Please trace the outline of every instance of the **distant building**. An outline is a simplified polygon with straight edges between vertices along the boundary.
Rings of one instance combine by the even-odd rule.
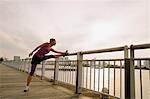
[[[14,56],[14,61],[20,61],[20,56]]]

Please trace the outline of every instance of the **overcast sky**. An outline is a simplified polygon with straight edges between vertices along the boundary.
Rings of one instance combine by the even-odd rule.
[[[117,47],[126,45],[135,44],[150,43],[150,0],[0,0],[0,56],[11,58],[15,55],[18,55],[22,57],[28,57],[28,53],[29,53],[36,47],[40,44],[45,43],[43,42],[48,42],[50,38],[55,38],[57,42],[55,49],[64,51],[67,49],[71,52],[75,52],[83,50],[90,50]]]

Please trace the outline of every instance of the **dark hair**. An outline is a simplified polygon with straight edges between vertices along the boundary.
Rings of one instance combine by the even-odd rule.
[[[56,40],[53,38],[51,38],[50,41],[50,43]]]

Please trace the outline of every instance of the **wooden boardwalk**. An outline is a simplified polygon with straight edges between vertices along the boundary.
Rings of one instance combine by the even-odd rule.
[[[96,99],[94,98],[85,96],[81,94],[80,95],[73,93],[75,92],[61,86],[54,85],[51,83],[45,80],[41,80],[37,77],[34,77],[30,87],[30,91],[25,93],[23,90],[25,86],[27,74],[23,72],[17,71],[16,69],[9,67],[5,65],[0,64],[0,99]]]

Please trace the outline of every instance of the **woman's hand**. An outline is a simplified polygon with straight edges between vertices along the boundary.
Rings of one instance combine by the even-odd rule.
[[[32,51],[29,55],[29,57],[32,56],[33,52]]]
[[[70,54],[68,52],[68,50],[66,50],[65,55],[66,55]]]
[[[63,53],[63,57],[64,56],[68,55],[68,50],[67,50]]]

